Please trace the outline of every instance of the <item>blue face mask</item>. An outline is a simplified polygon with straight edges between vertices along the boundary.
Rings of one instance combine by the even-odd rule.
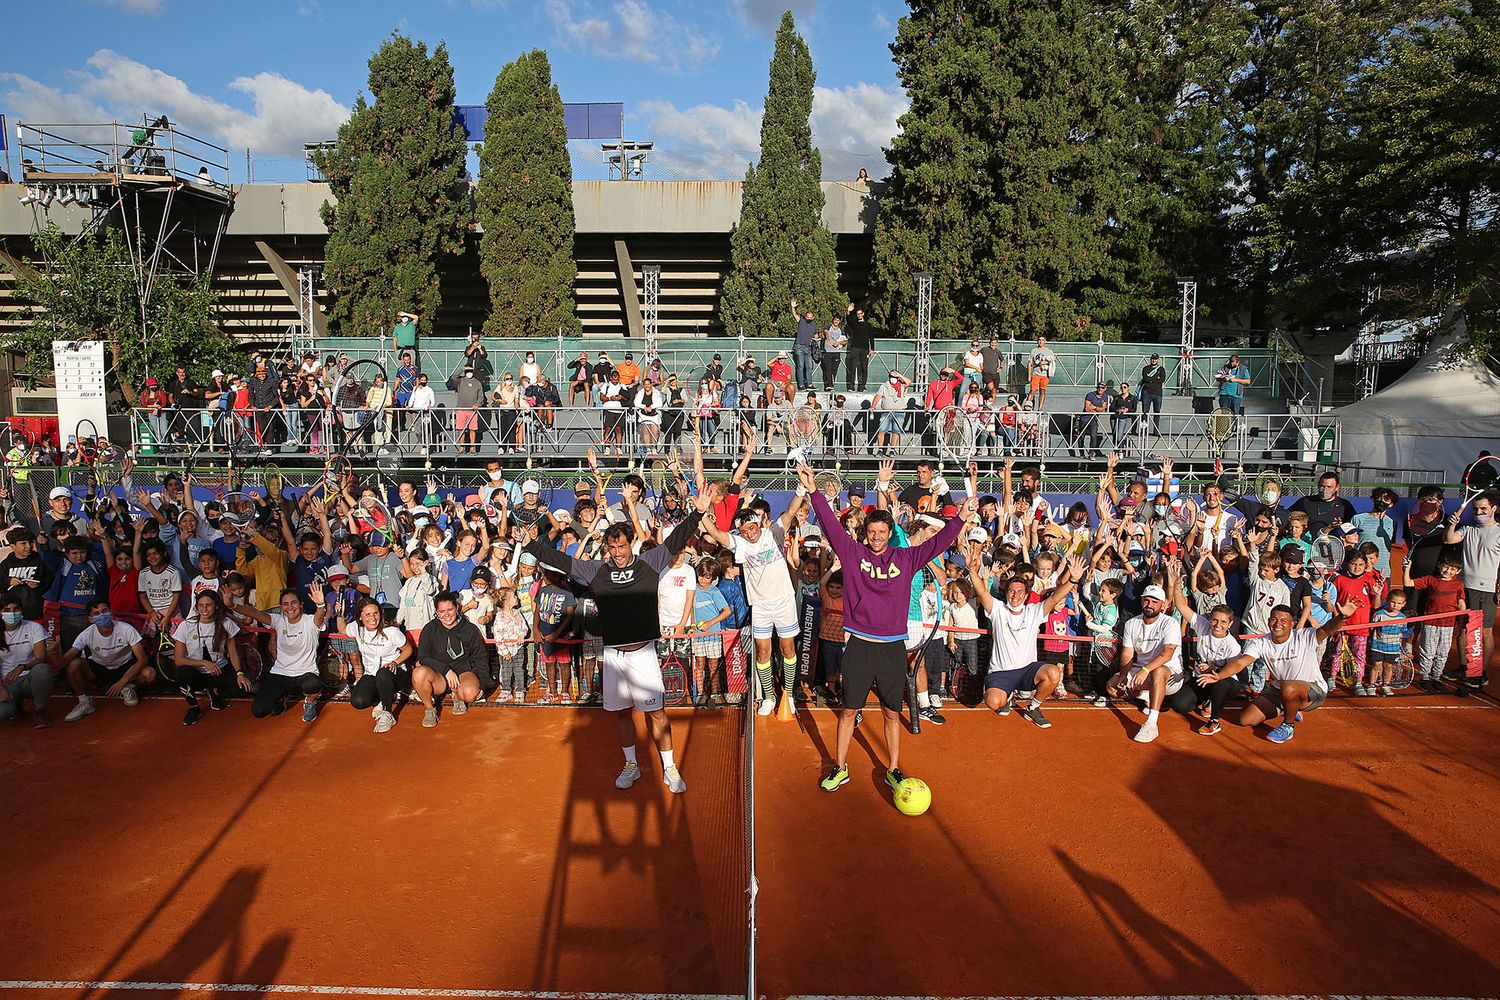
[[[105,612],[98,615],[92,621],[93,624],[101,628],[108,628],[113,624],[114,620],[112,613]]]
[[[19,611],[7,611],[0,614],[0,618],[6,626],[14,627],[19,625],[24,620],[23,613]]]

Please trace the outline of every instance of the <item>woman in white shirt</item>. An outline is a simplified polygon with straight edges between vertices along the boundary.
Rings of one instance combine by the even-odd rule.
[[[963,356],[962,380],[960,397],[969,390],[971,386],[983,386],[984,359],[978,340],[971,342],[971,347]]]
[[[622,456],[621,448],[624,412],[624,389],[620,383],[618,371],[611,371],[607,380],[599,386],[600,405],[603,412],[602,434],[600,441],[601,448],[605,446],[613,448],[615,456]]]
[[[34,703],[34,726],[40,729],[51,725],[46,709],[54,684],[54,675],[46,659],[47,632],[39,623],[25,620],[19,598],[6,598],[0,613],[3,618],[3,640],[0,644],[0,722],[17,715],[22,698],[31,698]]]
[[[183,725],[192,726],[203,717],[198,697],[206,691],[213,711],[226,708],[225,696],[236,690],[250,692],[251,682],[241,667],[238,646],[233,640],[242,630],[229,618],[219,593],[213,590],[205,590],[198,593],[194,601],[195,614],[181,622],[172,633],[177,686],[188,705]]]
[[[656,389],[654,384],[648,377],[636,397],[634,404],[640,430],[640,444],[648,453],[655,454],[658,449],[663,410],[666,403],[664,395]]]
[[[379,733],[389,732],[396,723],[393,708],[397,690],[409,690],[409,666],[414,650],[409,637],[397,626],[384,624],[381,606],[371,598],[359,603],[352,637],[356,644],[356,651],[352,658],[354,680],[350,696],[351,706],[357,710],[371,709],[375,721],[374,732]]]

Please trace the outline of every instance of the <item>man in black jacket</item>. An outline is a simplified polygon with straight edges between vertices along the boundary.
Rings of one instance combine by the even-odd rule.
[[[261,361],[256,364],[254,373],[248,380],[250,406],[254,412],[256,444],[263,449],[272,434],[271,430],[277,415],[281,410],[280,387],[279,378],[269,370],[265,362]]]
[[[576,559],[534,539],[526,549],[542,567],[565,575],[591,591],[599,612],[599,633],[604,645],[601,686],[604,710],[616,713],[626,763],[615,783],[617,788],[627,789],[640,778],[632,707],[644,714],[661,757],[664,783],[676,794],[687,788],[674,762],[671,726],[665,712],[665,691],[655,643],[661,637],[658,614],[658,592],[661,576],[696,533],[702,516],[709,508],[710,495],[702,488],[694,498],[695,510],[675,527],[664,543],[636,556],[630,530],[625,524],[616,524],[604,531],[605,560]]]
[[[1159,354],[1153,352],[1139,379],[1139,386],[1142,417],[1150,416],[1151,434],[1160,436],[1160,418],[1166,373]]]
[[[495,687],[488,648],[478,626],[460,613],[458,595],[445,591],[434,598],[435,617],[421,630],[417,652],[417,664],[412,673],[413,692],[424,706],[423,727],[431,728],[438,724],[438,708],[445,693],[453,693],[453,715],[461,715],[486,691]]]
[[[865,311],[851,303],[847,307],[848,317],[844,325],[848,341],[846,349],[846,391],[866,391],[868,379],[868,363],[870,356],[876,353],[873,331],[865,316]]]

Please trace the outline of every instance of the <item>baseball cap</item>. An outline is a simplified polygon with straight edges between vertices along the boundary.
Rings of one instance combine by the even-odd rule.
[[[442,502],[440,497],[434,493],[424,497],[423,502],[424,506],[429,507],[440,507]]]
[[[389,546],[390,540],[384,532],[380,531],[375,531],[370,533],[367,539],[368,546]]]
[[[1157,353],[1152,353],[1150,356],[1151,359],[1159,359],[1160,355]]]
[[[540,490],[540,484],[534,479],[528,479],[523,482],[521,489],[523,494],[539,494]]]
[[[349,575],[346,569],[334,567],[329,570],[328,575],[328,580],[341,579],[347,579]]]
[[[1165,592],[1160,586],[1152,585],[1146,588],[1142,595],[1142,599],[1153,599],[1165,602],[1167,599]]]
[[[211,373],[211,377],[224,377],[224,372],[220,369],[215,368]]]
[[[989,541],[988,533],[981,527],[976,527],[967,532],[966,539],[971,542],[975,542],[983,544]]]
[[[49,492],[49,499],[71,498],[71,491],[65,487],[56,487]]]
[[[158,379],[152,377],[145,379],[145,386],[152,387],[159,385]]]
[[[520,564],[533,566],[537,565],[537,560],[536,556],[530,553],[523,553],[520,558]]]
[[[1290,544],[1280,548],[1279,553],[1284,563],[1301,564],[1305,562],[1304,558],[1305,554],[1303,550],[1299,545],[1294,544]]]

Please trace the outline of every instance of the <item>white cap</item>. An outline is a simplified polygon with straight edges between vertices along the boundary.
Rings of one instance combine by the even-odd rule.
[[[1012,532],[1005,535],[1002,539],[1002,543],[1009,546],[1022,547],[1022,539],[1019,534]]]
[[[211,377],[223,377],[224,373],[221,369],[214,369],[211,374]]]
[[[540,494],[540,486],[537,480],[533,479],[527,479],[522,483],[521,490],[522,494]]]
[[[1153,599],[1164,602],[1168,599],[1164,591],[1160,586],[1152,585],[1146,588],[1142,594],[1142,599]]]
[[[72,494],[68,488],[64,487],[55,487],[49,494],[49,499],[67,498],[71,498]]]
[[[553,511],[554,518],[561,522],[567,522],[571,520],[572,514],[570,510],[563,508],[559,508]]]
[[[968,541],[975,542],[983,544],[989,541],[988,533],[981,527],[975,527],[969,531],[966,537]]]

